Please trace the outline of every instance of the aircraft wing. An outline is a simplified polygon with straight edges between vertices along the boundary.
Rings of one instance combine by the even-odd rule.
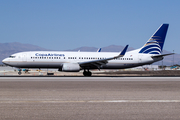
[[[154,58],[161,57],[171,55],[176,53],[168,53],[170,54],[165,54],[153,56],[150,57]]]
[[[100,59],[96,60],[83,62],[79,62],[79,65],[83,68],[89,67],[90,66],[94,66],[98,68],[99,70],[101,66],[107,64],[109,60],[115,59],[116,58],[123,57],[125,54],[127,50],[128,46],[127,44],[126,47],[121,51],[119,55],[112,57],[104,59]]]

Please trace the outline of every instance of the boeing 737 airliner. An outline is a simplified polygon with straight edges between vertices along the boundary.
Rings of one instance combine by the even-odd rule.
[[[56,51],[42,51],[24,52],[20,52],[12,55],[2,61],[5,64],[14,67],[20,68],[20,70],[23,68],[56,68],[60,71],[71,72],[79,72],[80,70],[84,70],[83,75],[86,76],[91,76],[92,74],[89,70],[96,69],[119,69],[130,68],[134,67],[153,63],[162,60],[164,56],[170,55],[174,53],[168,54],[161,54],[163,47],[165,39],[169,24],[162,24],[158,29],[150,38],[145,44],[145,45],[138,49],[132,51],[126,52],[128,45],[119,53],[115,52],[78,52]],[[18,73],[21,74],[21,71]]]

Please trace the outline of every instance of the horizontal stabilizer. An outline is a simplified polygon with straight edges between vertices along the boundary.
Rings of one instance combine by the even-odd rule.
[[[174,53],[170,53],[168,54],[157,55],[155,56],[150,56],[153,58],[161,57],[171,55],[176,54]]]

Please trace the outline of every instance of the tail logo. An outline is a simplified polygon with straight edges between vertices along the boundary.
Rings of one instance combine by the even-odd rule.
[[[167,31],[169,25],[167,24],[162,24],[158,30],[154,33],[146,43],[141,49],[139,52],[139,53],[152,54],[161,54],[161,52],[163,48],[164,43]]]
[[[161,51],[162,49],[159,43],[161,43],[161,37],[157,36],[152,36],[151,39],[148,40],[148,41],[143,47],[140,51],[139,53],[154,54],[161,54]]]

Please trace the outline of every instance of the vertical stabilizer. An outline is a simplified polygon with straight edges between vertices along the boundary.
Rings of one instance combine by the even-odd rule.
[[[139,53],[152,54],[161,54],[163,47],[165,39],[169,24],[162,24],[158,29],[150,38],[146,43],[140,50]]]

